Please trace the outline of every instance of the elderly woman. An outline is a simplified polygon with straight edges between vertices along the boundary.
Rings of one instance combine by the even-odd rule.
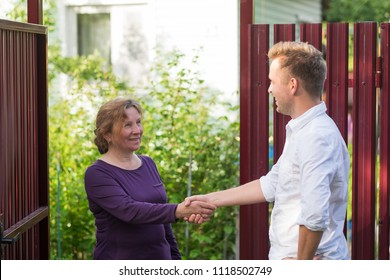
[[[104,104],[100,109],[96,117],[95,143],[102,156],[85,171],[85,187],[89,203],[89,207],[95,217],[96,231],[96,244],[93,259],[181,259],[176,239],[172,231],[171,224],[180,218],[188,217],[192,214],[196,214],[206,221],[215,209],[213,205],[203,202],[186,207],[183,202],[179,204],[169,204],[164,186],[155,163],[150,157],[134,153],[140,148],[143,132],[141,106],[135,100],[123,98],[117,98]]]

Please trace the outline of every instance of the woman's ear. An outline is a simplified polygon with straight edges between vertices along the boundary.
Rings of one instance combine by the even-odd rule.
[[[112,140],[112,134],[110,133],[106,133],[104,136],[104,139],[108,142],[106,143],[110,143]]]

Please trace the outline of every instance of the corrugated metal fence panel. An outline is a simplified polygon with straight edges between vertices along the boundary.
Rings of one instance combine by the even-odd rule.
[[[37,109],[39,113],[38,118],[38,155],[39,159],[38,164],[39,191],[38,198],[40,207],[33,214],[35,215],[30,219],[37,223],[39,228],[40,259],[49,259],[50,242],[49,213],[49,170],[48,159],[49,155],[48,132],[48,41],[47,30],[45,26],[45,34],[39,34],[37,42],[37,61],[38,61],[36,70],[37,88],[38,93],[37,100]]]
[[[5,142],[2,146],[4,150],[4,159],[6,170],[2,175],[4,191],[4,204],[2,204],[3,222],[5,230],[18,222],[30,211],[37,207],[38,182],[33,163],[37,158],[37,149],[33,148],[37,145],[37,138],[32,132],[36,130],[36,126],[37,112],[34,106],[34,98],[30,97],[35,94],[36,84],[26,73],[29,68],[36,63],[34,54],[32,56],[32,51],[35,47],[36,42],[34,34],[20,33],[8,30],[2,31],[2,36],[4,48],[3,57],[6,69],[2,74],[2,82],[5,86],[5,91],[1,93],[2,99],[2,107],[5,117],[2,123],[1,132],[2,140],[4,137]],[[8,246],[5,251],[5,255],[8,255],[12,260],[19,254],[24,260],[30,257],[26,251],[27,244],[34,236],[34,232],[28,232],[14,245]],[[24,197],[20,202],[17,197]]]
[[[318,50],[323,51],[322,48],[322,24],[318,23],[316,24],[301,24],[300,27],[300,41],[309,43],[316,47]]]
[[[14,244],[8,245],[3,245],[3,259],[33,259],[48,258],[48,251],[41,251],[49,246],[40,242],[40,225],[34,225],[48,216],[48,204],[42,204],[41,194],[48,195],[48,185],[41,177],[41,167],[45,168],[48,159],[40,156],[43,154],[47,155],[47,151],[42,153],[42,150],[47,150],[47,141],[41,144],[38,138],[48,136],[39,134],[48,130],[40,122],[41,116],[47,113],[46,107],[41,111],[38,104],[46,99],[47,92],[42,92],[42,82],[46,84],[45,76],[40,81],[39,77],[46,75],[46,71],[37,74],[37,68],[40,63],[46,65],[46,49],[39,48],[40,40],[46,40],[46,28],[38,28],[34,25],[30,31],[28,24],[22,24],[1,20],[0,25],[0,58],[1,64],[0,87],[0,103],[1,113],[0,128],[1,164],[0,174],[2,223],[4,227],[4,237],[12,238],[18,235],[20,236]],[[44,53],[44,60],[38,60],[38,52]],[[48,236],[45,232],[46,241],[48,244]],[[36,33],[32,31],[38,31],[43,33]]]
[[[328,23],[327,26],[326,38],[327,38],[326,46],[327,76],[325,85],[326,101],[328,113],[333,119],[337,125],[346,143],[348,139],[348,49],[349,35],[348,33],[349,27],[348,23]]]
[[[261,107],[267,109],[256,114],[252,114],[254,128],[252,136],[252,146],[256,148],[252,151],[258,156],[253,157],[254,163],[252,166],[251,179],[253,180],[259,177],[259,174],[263,174],[267,172],[269,168],[269,159],[268,155],[269,151],[269,109],[269,99],[268,90],[269,84],[268,73],[269,69],[267,63],[256,63],[256,61],[263,61],[267,56],[269,45],[269,36],[270,34],[268,25],[252,26],[252,34],[251,38],[264,38],[261,40],[252,41],[252,57],[260,58],[257,60],[252,60],[252,69],[251,73],[252,77],[251,91],[253,95],[253,99],[251,112],[253,113]],[[268,204],[252,205],[254,211],[258,213],[253,220],[252,227],[255,231],[253,247],[258,248],[255,252],[254,258],[259,259],[266,259],[268,255],[269,244],[268,237]],[[259,218],[265,221],[261,224],[256,223]],[[264,239],[257,238],[257,233],[265,237]]]
[[[378,258],[384,260],[389,260],[390,241],[389,243],[390,233],[389,231],[390,227],[390,168],[389,164],[390,154],[390,132],[389,128],[390,118],[390,68],[390,23],[386,24],[382,23],[380,27],[381,45],[380,52],[381,60],[381,67],[377,67],[382,75],[381,83],[380,116],[380,172],[379,195],[379,227],[378,240],[379,244],[378,253]]]
[[[240,165],[240,183],[245,184],[251,180],[251,167],[253,166],[252,162],[251,145],[252,145],[251,138],[252,127],[251,120],[251,85],[252,80],[251,73],[252,68],[251,65],[251,49],[252,45],[251,30],[253,3],[252,1],[241,1],[240,8],[240,41],[246,43],[240,47],[244,50],[240,52],[240,69],[242,69],[240,81],[240,92],[245,92],[245,95],[240,95],[240,119],[241,123],[240,136],[240,161],[249,163],[246,165]],[[255,233],[252,229],[253,219],[257,213],[252,206],[240,206],[240,243],[239,247],[240,253],[240,259],[255,259],[254,254],[256,253],[252,248],[252,243]]]
[[[253,27],[245,21],[249,19],[251,24],[252,8],[252,1],[246,1],[241,4],[241,24],[240,35],[241,41],[250,42],[246,46],[246,51],[240,53],[240,68],[244,67],[241,78],[240,90],[249,93],[244,95],[240,95],[240,113],[241,127],[240,144],[240,160],[249,163],[246,166],[240,165],[240,183],[244,184],[256,178],[262,173],[268,171],[268,110],[264,111],[262,115],[258,115],[258,107],[263,106],[268,106],[268,96],[267,92],[268,84],[268,68],[267,63],[261,65],[252,60],[252,56],[265,61],[264,57],[269,46],[269,26],[259,27]],[[266,259],[268,255],[268,228],[266,223],[259,224],[258,220],[268,220],[268,205],[260,205],[240,206],[240,259]],[[266,239],[259,239],[258,236],[266,236]],[[258,116],[253,118],[254,114]]]
[[[256,63],[259,61],[266,61],[267,52],[269,47],[269,25],[257,25],[255,26],[249,26],[250,50],[251,60],[249,61],[251,72],[250,94],[245,99],[241,98],[241,119],[242,123],[247,122],[250,128],[250,132],[244,139],[245,146],[241,145],[241,149],[249,152],[248,158],[251,162],[250,168],[245,171],[246,177],[240,177],[242,184],[257,178],[268,171],[269,166],[268,151],[269,146],[268,141],[269,128],[268,123],[269,115],[268,106],[269,102],[268,89],[269,84],[268,75],[268,63]],[[256,221],[263,220],[267,221],[268,217],[268,205],[264,204],[244,206],[240,207],[240,219],[245,220],[245,223],[240,223],[240,259],[266,259],[268,255],[269,244],[268,240],[268,222],[260,224]],[[258,111],[258,108],[266,108],[266,110]],[[259,235],[267,237],[263,239],[258,238]],[[249,243],[245,240],[251,240]]]
[[[353,104],[353,123],[352,188],[352,259],[375,259],[375,190],[376,186],[375,175],[376,149],[376,91],[375,84],[376,62],[377,34],[377,23],[356,23],[354,26],[354,47]]]

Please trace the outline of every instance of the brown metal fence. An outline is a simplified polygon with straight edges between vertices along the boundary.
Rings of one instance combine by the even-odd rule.
[[[389,106],[389,67],[390,63],[389,56],[390,23],[378,24],[374,22],[356,23],[352,25],[345,23],[313,24],[301,24],[298,29],[294,24],[256,25],[242,23],[241,34],[241,83],[240,87],[241,127],[241,183],[248,182],[267,172],[269,167],[269,126],[268,65],[266,55],[270,45],[270,29],[273,29],[273,43],[280,41],[297,40],[311,43],[325,53],[328,70],[325,88],[325,98],[330,116],[334,119],[346,142],[348,138],[348,113],[352,116],[353,129],[352,140],[352,222],[351,254],[352,259],[389,259],[389,221],[390,217],[389,206],[390,199],[389,184]],[[268,206],[256,205],[241,207],[240,240],[240,259],[266,259],[268,252]],[[285,139],[285,126],[290,119],[274,112],[273,118],[274,162],[280,157]],[[349,64],[352,54],[353,60],[352,78],[349,77]],[[353,45],[349,44],[351,34],[353,39]],[[350,56],[349,49],[354,51]],[[353,92],[349,98],[348,92]],[[299,36],[295,35],[299,29]]]
[[[2,259],[49,259],[49,229],[47,147],[47,28],[39,25],[0,20],[0,145],[1,149],[0,158],[0,211],[2,227]]]

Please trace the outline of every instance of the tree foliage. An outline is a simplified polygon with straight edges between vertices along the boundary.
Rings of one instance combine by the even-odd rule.
[[[390,22],[390,2],[381,0],[358,0],[360,1],[352,0],[330,0],[328,9],[325,12],[326,16],[326,20],[330,22],[348,22],[367,21],[386,22]]]
[[[184,55],[177,51],[171,51],[165,54],[159,52],[152,71],[150,86],[146,91],[147,95],[143,98],[145,106],[145,116],[144,125],[145,131],[143,152],[149,154],[156,161],[171,202],[178,203],[190,193],[206,193],[237,185],[238,175],[239,131],[238,122],[230,122],[226,116],[213,116],[213,111],[217,103],[223,103],[218,98],[221,94],[204,86],[200,74],[193,69],[188,69],[183,66]],[[201,226],[195,225],[187,225],[182,222],[173,225],[182,252],[185,258],[196,259],[229,259],[235,257],[235,231],[237,208],[232,207],[219,209],[211,221]],[[236,112],[238,108],[226,104],[225,109]],[[198,57],[194,56],[193,63],[196,68]]]

